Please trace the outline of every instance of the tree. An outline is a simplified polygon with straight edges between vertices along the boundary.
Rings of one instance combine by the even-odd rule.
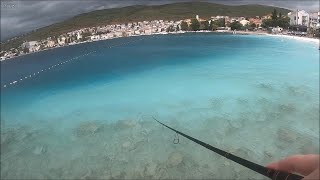
[[[276,9],[274,9],[273,13],[272,11],[271,19],[273,20],[277,20],[278,19],[278,15]]]
[[[25,53],[29,53],[29,48],[25,47],[23,49],[24,54]]]
[[[212,22],[219,27],[225,27],[225,18],[221,18],[215,21]]]
[[[210,28],[210,30],[215,31],[218,29],[218,26],[212,23],[210,24],[212,24]]]
[[[190,26],[192,31],[198,31],[200,28],[200,24],[198,20],[194,18],[195,19],[191,19],[191,25]]]
[[[262,25],[260,25],[264,28],[272,27],[276,27],[278,26],[284,28],[285,28],[289,27],[290,23],[290,19],[289,18],[285,16],[281,16],[281,19],[280,17],[275,20],[273,19],[267,19],[263,20]]]
[[[203,30],[209,30],[209,22],[208,21],[205,21],[201,22],[201,23],[200,27],[201,25],[200,29]]]
[[[176,31],[180,31],[179,25],[176,26]]]
[[[235,21],[230,24],[231,30],[239,30],[243,27],[241,23],[237,21]]]
[[[251,23],[249,26],[249,27],[254,29],[255,28],[258,26],[254,23]]]
[[[171,32],[175,31],[174,27],[175,26],[171,25],[167,28],[166,32]]]
[[[273,27],[273,23],[272,19],[266,19],[262,21],[262,23],[261,27],[265,28],[272,27]]]
[[[182,21],[180,25],[181,27],[182,32],[183,31],[187,31],[188,30],[188,26],[187,22],[183,21]]]

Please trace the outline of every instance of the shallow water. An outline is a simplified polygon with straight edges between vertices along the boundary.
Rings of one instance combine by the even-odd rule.
[[[319,152],[319,51],[316,44],[278,37],[258,36],[203,34],[184,34],[182,35],[148,36],[142,40],[134,41],[142,37],[135,37],[96,42],[51,50],[25,56],[12,60],[1,62],[1,178],[24,178],[41,179],[45,178],[88,179],[124,178],[129,179],[145,178],[170,179],[174,178],[259,179],[263,177],[207,150],[182,137],[177,145],[172,142],[175,136],[173,132],[162,127],[153,120],[152,116],[188,134],[239,156],[263,165],[275,160],[294,154]],[[4,85],[48,67],[93,50],[98,51],[67,63],[3,88]],[[104,48],[117,45],[111,48]]]

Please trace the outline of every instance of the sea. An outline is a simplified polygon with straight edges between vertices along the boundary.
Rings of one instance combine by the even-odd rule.
[[[296,154],[319,153],[319,44],[289,38],[258,35],[240,35],[209,33],[186,33],[184,34],[144,36],[121,38],[81,44],[48,50],[19,57],[1,62],[1,179],[264,179],[265,177],[200,146],[162,126],[153,119],[158,120],[186,134],[240,157],[264,166],[271,162]]]

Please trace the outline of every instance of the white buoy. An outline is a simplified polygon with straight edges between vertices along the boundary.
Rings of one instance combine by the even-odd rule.
[[[2,86],[5,88],[8,86],[6,85]]]

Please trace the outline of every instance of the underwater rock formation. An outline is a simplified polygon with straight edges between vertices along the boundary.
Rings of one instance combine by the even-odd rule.
[[[39,145],[35,147],[32,152],[33,152],[33,154],[37,155],[44,154],[47,150],[46,146],[42,145]]]
[[[183,156],[180,152],[174,152],[170,154],[168,158],[167,163],[169,167],[174,167],[180,165],[182,162],[184,157]]]
[[[100,130],[101,130],[101,125],[97,124],[99,123],[93,122],[83,122],[75,129],[75,133],[77,137],[80,137],[87,136],[95,134]]]

